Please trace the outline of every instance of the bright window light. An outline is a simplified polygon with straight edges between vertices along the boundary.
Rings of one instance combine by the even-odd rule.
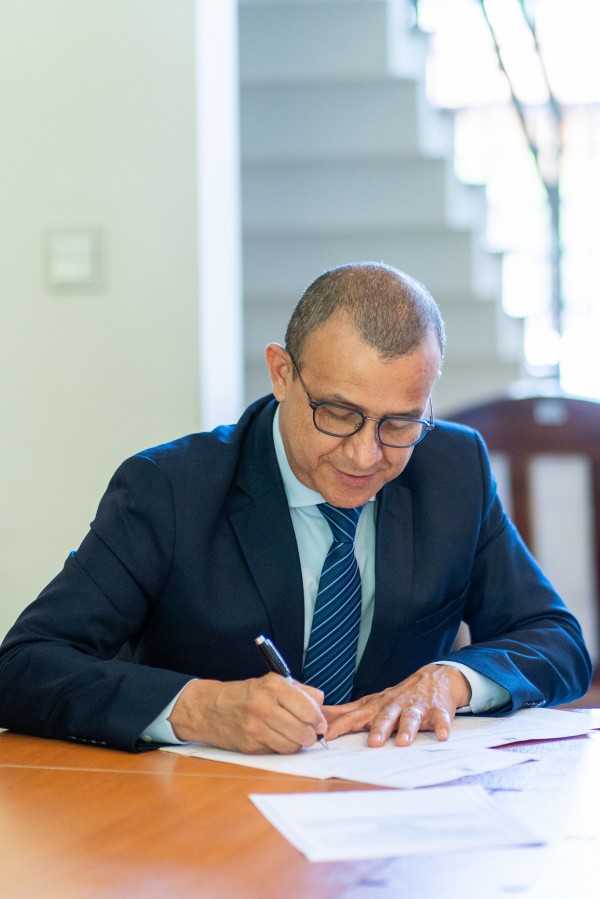
[[[600,42],[600,2],[594,0],[443,0],[419,0],[419,25],[431,35],[427,75],[427,91],[434,105],[455,110],[455,163],[458,176],[468,183],[485,183],[490,211],[487,238],[489,246],[504,253],[503,304],[508,315],[525,319],[524,349],[528,370],[534,374],[548,374],[548,368],[558,364],[562,388],[575,394],[600,398],[600,301],[597,290],[598,238],[600,231],[600,66],[597,59]],[[544,184],[555,185],[560,175],[560,212],[562,311],[558,324],[552,314],[552,238],[550,209]],[[529,134],[538,149],[539,170],[511,98],[510,84],[528,123]],[[548,83],[561,113],[560,134],[549,101]],[[491,24],[506,73],[502,71],[486,16]],[[524,11],[533,27],[539,48],[525,18]]]

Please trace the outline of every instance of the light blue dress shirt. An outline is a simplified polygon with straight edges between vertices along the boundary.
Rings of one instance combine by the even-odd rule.
[[[308,644],[321,571],[332,540],[331,530],[326,520],[316,507],[325,500],[319,494],[301,483],[292,472],[286,456],[279,428],[279,407],[274,415],[273,436],[275,449],[297,542],[302,571],[305,613],[304,652]],[[355,542],[355,553],[361,576],[362,606],[356,664],[360,662],[371,630],[375,599],[375,585],[376,497],[372,497],[362,509],[357,528]],[[478,714],[504,705],[510,697],[507,691],[490,679],[459,663],[441,660],[439,664],[447,664],[460,670],[469,682],[472,692],[470,705],[458,711]],[[147,742],[179,743],[167,719],[179,695],[179,693],[142,734],[142,739]]]

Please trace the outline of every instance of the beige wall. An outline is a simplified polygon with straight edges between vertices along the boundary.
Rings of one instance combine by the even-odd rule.
[[[0,589],[0,635],[61,565],[65,556],[82,538],[111,472],[127,454],[198,428],[197,294],[194,105],[193,0],[0,0]],[[48,286],[43,242],[48,229],[99,228],[104,246],[104,285],[96,292],[53,293]]]

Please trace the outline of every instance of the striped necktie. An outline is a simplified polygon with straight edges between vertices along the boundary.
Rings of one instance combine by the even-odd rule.
[[[356,529],[362,506],[348,509],[335,507],[327,503],[316,506],[329,523],[333,536],[333,541],[325,559],[320,578],[310,636],[302,678],[303,682],[319,688],[325,693],[325,704],[338,704],[348,701],[352,695],[361,612],[361,587],[360,574],[354,552],[354,544]]]

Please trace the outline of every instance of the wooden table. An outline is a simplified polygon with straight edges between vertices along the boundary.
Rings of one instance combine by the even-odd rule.
[[[533,754],[537,761],[459,781],[480,783],[491,792],[526,790],[533,806],[542,799],[559,809],[568,835],[552,847],[552,873],[548,868],[548,848],[522,850],[529,871],[541,861],[530,891],[523,891],[524,878],[506,870],[507,850],[341,863],[308,863],[258,812],[247,797],[254,792],[317,792],[369,788],[341,781],[322,782],[159,752],[131,755],[107,749],[0,733],[0,892],[5,898],[58,897],[84,899],[100,897],[206,897],[225,899],[229,897],[383,899],[393,896],[445,899],[485,899],[517,892],[521,895],[568,898],[581,894],[566,888],[576,881],[591,896],[597,895],[591,885],[600,883],[600,840],[590,837],[589,820],[600,821],[600,733],[573,739],[516,745],[511,751]],[[576,863],[577,871],[570,874],[565,868]]]

